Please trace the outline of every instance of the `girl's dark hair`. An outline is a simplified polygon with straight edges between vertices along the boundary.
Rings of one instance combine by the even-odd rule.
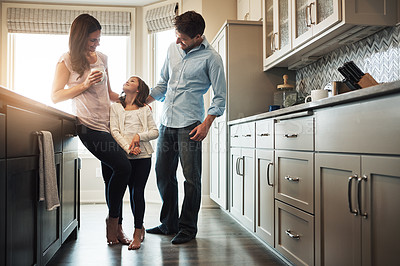
[[[203,35],[205,27],[205,22],[202,16],[194,11],[188,11],[176,17],[175,17],[173,22],[176,30],[180,33],[182,33],[187,35],[192,39],[199,34],[201,36]]]
[[[149,95],[149,90],[150,92],[148,85],[140,78],[136,76],[133,76],[138,79],[139,86],[138,87],[138,91],[139,91],[133,103],[140,107],[142,107],[146,104],[146,100]],[[120,95],[119,99],[124,108],[126,107],[126,101],[125,103],[126,96],[124,92]]]
[[[69,51],[71,58],[72,69],[79,74],[79,79],[84,73],[84,72],[90,68],[90,65],[86,57],[86,48],[88,40],[87,39],[90,34],[98,30],[101,30],[101,26],[97,19],[92,16],[88,14],[82,14],[75,18],[72,24],[70,29],[69,42]]]

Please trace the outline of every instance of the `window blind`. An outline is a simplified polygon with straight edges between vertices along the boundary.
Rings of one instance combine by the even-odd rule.
[[[79,15],[83,13],[88,13],[97,19],[100,23],[102,27],[102,35],[111,35],[126,36],[130,35],[131,25],[131,12],[115,11],[99,11],[77,10],[42,9],[24,8],[7,8],[7,27],[9,33],[29,33],[52,34],[69,34],[69,29],[74,19]]]
[[[156,8],[152,9],[146,12],[145,20],[146,22],[147,28],[149,33],[153,33],[173,28],[173,21],[174,17],[178,14],[178,3],[173,3],[171,4],[166,5]]]

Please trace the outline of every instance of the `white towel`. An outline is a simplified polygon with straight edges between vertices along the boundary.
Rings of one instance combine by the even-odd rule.
[[[39,152],[39,201],[45,201],[47,210],[50,211],[60,206],[58,194],[57,179],[54,157],[54,152],[52,136],[51,132],[45,131],[41,131],[38,136]]]

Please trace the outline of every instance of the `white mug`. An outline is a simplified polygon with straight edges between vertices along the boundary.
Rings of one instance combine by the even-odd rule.
[[[325,90],[320,89],[316,90],[312,90],[310,95],[305,98],[305,102],[314,101],[322,99],[328,97],[328,90]]]
[[[105,68],[102,66],[99,66],[91,68],[91,73],[95,71],[100,71],[102,73],[102,77],[100,81],[97,83],[95,84],[102,84],[105,79]]]

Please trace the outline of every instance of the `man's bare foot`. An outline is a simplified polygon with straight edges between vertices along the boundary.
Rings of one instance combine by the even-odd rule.
[[[127,237],[123,230],[122,225],[123,224],[118,224],[118,228],[117,237],[119,242],[124,245],[128,245],[133,241]]]
[[[128,250],[135,250],[140,248],[142,240],[141,239],[142,233],[142,229],[138,229],[136,227],[133,236],[133,240],[128,247]]]
[[[107,243],[110,245],[118,244],[119,242],[117,236],[118,226],[118,222],[119,218],[106,217],[106,233]]]

